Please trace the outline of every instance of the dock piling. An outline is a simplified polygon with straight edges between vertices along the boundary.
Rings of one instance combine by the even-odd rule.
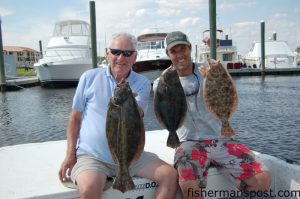
[[[97,60],[97,47],[96,30],[96,26],[95,5],[95,1],[90,1],[90,14],[91,34],[91,38],[92,56],[92,62],[93,68],[97,68],[98,67]]]
[[[208,0],[209,2],[209,13],[210,31],[210,55],[211,59],[212,59],[216,60],[217,56],[216,55],[216,0]]]
[[[0,91],[6,91],[6,86],[5,69],[4,63],[3,50],[2,33],[2,29],[1,27],[2,23],[1,16],[0,17]]]
[[[262,66],[261,71],[262,75],[266,74],[265,73],[265,22],[263,21],[261,21],[261,68]]]

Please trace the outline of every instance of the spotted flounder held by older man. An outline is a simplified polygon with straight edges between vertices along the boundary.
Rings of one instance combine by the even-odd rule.
[[[119,190],[124,193],[125,191],[130,190],[135,188],[134,183],[129,173],[129,167],[131,163],[139,158],[142,153],[144,149],[145,141],[145,133],[144,124],[138,110],[138,106],[133,95],[130,87],[128,82],[123,81],[118,84],[114,91],[114,95],[111,99],[109,103],[107,114],[106,129],[106,135],[108,144],[113,158],[118,165],[119,169],[116,177],[113,183],[112,187]]]
[[[238,97],[236,88],[234,83],[230,75],[226,69],[222,65],[219,61],[217,62],[209,62],[210,67],[207,71],[205,76],[203,90],[204,88],[204,101],[208,110],[220,120],[222,124],[221,131],[221,135],[225,137],[232,137],[235,133],[229,122],[229,118],[233,115],[238,105]]]
[[[159,79],[158,85],[155,93],[154,94],[154,102],[155,114],[158,121],[169,131],[169,135],[167,141],[167,146],[174,148],[178,147],[180,143],[176,130],[181,127],[185,119],[187,112],[187,104],[184,91],[180,82],[180,80],[176,70],[168,69],[163,72]]]

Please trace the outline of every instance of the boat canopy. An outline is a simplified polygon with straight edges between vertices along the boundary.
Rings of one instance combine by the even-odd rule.
[[[294,56],[293,52],[290,49],[285,41],[266,41],[265,44],[265,55],[268,56],[277,55],[281,55]],[[249,57],[261,57],[261,44],[260,42],[256,42],[253,47],[248,54]]]
[[[139,41],[137,42],[155,41],[164,40],[167,35],[167,33],[147,33],[149,34],[145,34],[138,36],[137,40]]]
[[[61,21],[56,23],[55,26],[53,33],[54,38],[55,37],[68,36],[87,36],[90,34],[89,25],[87,22],[79,20],[64,20],[66,21]]]

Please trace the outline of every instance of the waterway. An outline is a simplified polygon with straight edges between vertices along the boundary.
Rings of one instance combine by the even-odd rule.
[[[240,102],[237,110],[231,121],[232,125],[235,129],[237,134],[236,139],[247,146],[251,149],[278,157],[284,159],[288,159],[296,161],[300,164],[300,76],[267,76],[265,77],[235,77],[234,80],[237,87]],[[7,92],[0,93],[0,147],[18,144],[59,140],[66,139],[65,135],[67,123],[71,109],[72,99],[76,88],[62,89],[48,89],[37,86],[38,87],[26,88],[16,92]],[[163,128],[156,120],[153,109],[153,101],[149,101],[149,108],[144,120],[146,130],[154,130]]]

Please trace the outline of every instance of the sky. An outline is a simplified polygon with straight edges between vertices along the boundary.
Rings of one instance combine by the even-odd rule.
[[[157,32],[183,31],[187,34],[194,48],[202,42],[204,36],[203,31],[209,29],[209,0],[95,0],[98,55],[103,56],[105,48],[113,34],[120,32],[128,32],[136,36],[146,33]],[[216,0],[217,22],[217,29],[222,29],[224,34],[219,36],[224,39],[226,35],[233,40],[233,44],[237,47],[239,54],[243,56],[248,52],[254,42],[260,42],[260,25],[261,21],[265,21],[265,39],[268,40],[276,32],[278,40],[286,41],[293,52],[300,43],[300,0]],[[55,23],[60,20],[73,19],[78,19],[90,22],[90,9],[90,0],[0,0],[0,12],[2,24],[2,38],[4,46],[21,46],[39,50],[39,40],[42,41],[43,50],[45,50],[47,44],[52,35]]]

